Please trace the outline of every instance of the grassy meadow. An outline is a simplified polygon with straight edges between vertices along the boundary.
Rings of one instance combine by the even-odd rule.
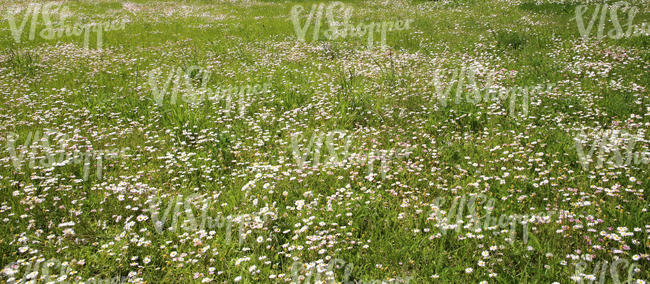
[[[0,0],[0,273],[0,283],[610,283],[645,283],[650,280],[650,172],[650,4],[647,0],[605,1],[536,0],[391,0],[341,1],[256,0],[118,1],[107,0],[45,1]]]

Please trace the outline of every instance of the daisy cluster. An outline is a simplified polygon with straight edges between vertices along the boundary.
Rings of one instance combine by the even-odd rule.
[[[386,36],[387,49],[366,48],[367,38],[348,36],[334,40],[296,41],[294,23],[287,17],[295,5],[303,5],[299,24],[302,32],[308,7],[298,1],[225,0],[221,1],[79,1],[64,2],[70,12],[87,22],[124,21],[125,29],[102,33],[102,49],[85,49],[82,37],[24,40],[32,24],[25,25],[20,43],[12,39],[12,23],[5,18],[0,23],[0,61],[0,270],[0,282],[111,281],[134,283],[256,283],[324,282],[497,283],[563,283],[616,280],[643,283],[650,278],[650,237],[647,152],[650,126],[649,57],[646,37],[598,38],[593,32],[583,38],[573,19],[577,5],[596,1],[532,0],[438,1],[400,0],[345,1],[345,7],[355,7],[350,23],[378,23],[411,18],[409,29]],[[635,19],[648,21],[647,0],[629,1],[640,9]],[[102,171],[85,175],[82,163],[100,164]],[[305,38],[312,35],[321,5],[317,4]],[[25,0],[10,0],[6,7],[30,8]],[[57,259],[64,268],[54,265],[45,275],[46,260]],[[338,23],[343,15],[338,3],[332,11]],[[34,35],[46,28],[40,17]],[[246,109],[232,116],[234,106]],[[19,28],[21,12],[14,19]]]

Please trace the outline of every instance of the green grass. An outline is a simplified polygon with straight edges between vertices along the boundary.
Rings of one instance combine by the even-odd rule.
[[[25,25],[20,42],[15,41],[5,14],[29,2],[0,0],[0,145],[0,242],[1,268],[23,263],[15,275],[1,274],[2,283],[23,278],[29,265],[49,258],[69,263],[68,281],[122,277],[133,282],[162,283],[200,283],[204,278],[215,283],[264,283],[291,282],[293,261],[315,264],[339,259],[355,267],[347,276],[350,281],[412,277],[414,283],[553,283],[571,283],[580,257],[590,254],[589,275],[597,262],[621,257],[639,265],[633,279],[649,280],[648,163],[583,169],[573,139],[582,130],[614,129],[641,135],[632,151],[646,153],[650,121],[648,36],[612,39],[581,38],[574,16],[579,1],[343,1],[353,11],[349,21],[354,25],[412,19],[411,29],[387,32],[386,49],[368,48],[366,36],[312,40],[313,25],[307,31],[306,42],[299,42],[290,15],[293,5],[302,5],[308,13],[313,5],[329,3],[313,1],[58,1],[71,11],[64,24],[125,20],[124,29],[103,32],[101,49],[83,49],[83,36],[28,39],[31,20]],[[530,223],[527,243],[520,225],[510,241],[511,227],[443,231],[434,217],[436,198],[452,199],[481,193],[495,200],[492,216],[533,215],[541,218],[555,210],[549,221]],[[210,72],[207,88],[270,84],[270,91],[231,99],[231,110],[223,98],[193,105],[185,101],[156,103],[148,77],[151,70],[161,69],[160,86],[175,69],[190,70],[195,66]],[[62,135],[50,139],[51,148],[36,153],[129,149],[124,156],[103,160],[102,178],[91,163],[89,179],[82,179],[83,166],[69,161],[63,165],[14,167],[7,134],[18,133],[17,153],[30,153],[22,146],[28,134],[48,130]],[[160,215],[177,196],[201,195],[197,201],[184,203],[177,212],[180,223],[191,218],[226,216],[245,218],[246,238],[241,242],[236,220],[229,243],[225,227],[203,231],[156,232],[152,217],[150,197],[161,197]],[[526,116],[519,98],[511,111],[508,99],[482,93],[480,101],[472,101],[472,89],[452,74],[472,68],[476,70],[478,83],[496,91],[552,84],[554,88],[529,94]],[[294,158],[291,137],[301,132],[300,150],[306,149],[312,136],[324,134],[319,167],[300,168]],[[345,138],[327,142],[326,134],[342,130],[352,139],[345,163],[331,168],[323,165],[333,153],[342,154]],[[199,92],[206,72],[188,73],[189,85],[181,94]],[[378,157],[371,166],[366,155],[395,157],[394,151],[411,148],[408,157],[387,159],[385,175]],[[633,23],[649,23],[647,2],[629,1],[641,9]],[[436,99],[435,79],[439,77],[442,89],[451,88],[446,105]],[[345,269],[335,269],[332,279],[344,281]],[[255,215],[269,215],[260,225],[246,218]],[[47,27],[40,20],[34,29],[37,35]],[[13,15],[19,26],[26,11]],[[480,203],[477,213],[483,219],[487,213]],[[96,34],[92,32],[89,47],[96,47]],[[210,208],[202,212],[202,202],[210,200]],[[609,269],[604,282],[614,282]],[[329,27],[324,14],[321,32]],[[440,209],[451,215],[448,202]],[[624,227],[632,236],[616,232]],[[461,215],[464,225],[472,219]]]

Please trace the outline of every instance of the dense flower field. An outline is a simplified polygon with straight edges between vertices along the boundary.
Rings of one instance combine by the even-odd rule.
[[[650,179],[650,4],[647,0],[609,1],[531,0],[355,0],[339,2],[254,0],[122,1],[109,0],[45,1],[0,0],[0,283],[646,283],[650,278],[650,220],[648,194]]]

